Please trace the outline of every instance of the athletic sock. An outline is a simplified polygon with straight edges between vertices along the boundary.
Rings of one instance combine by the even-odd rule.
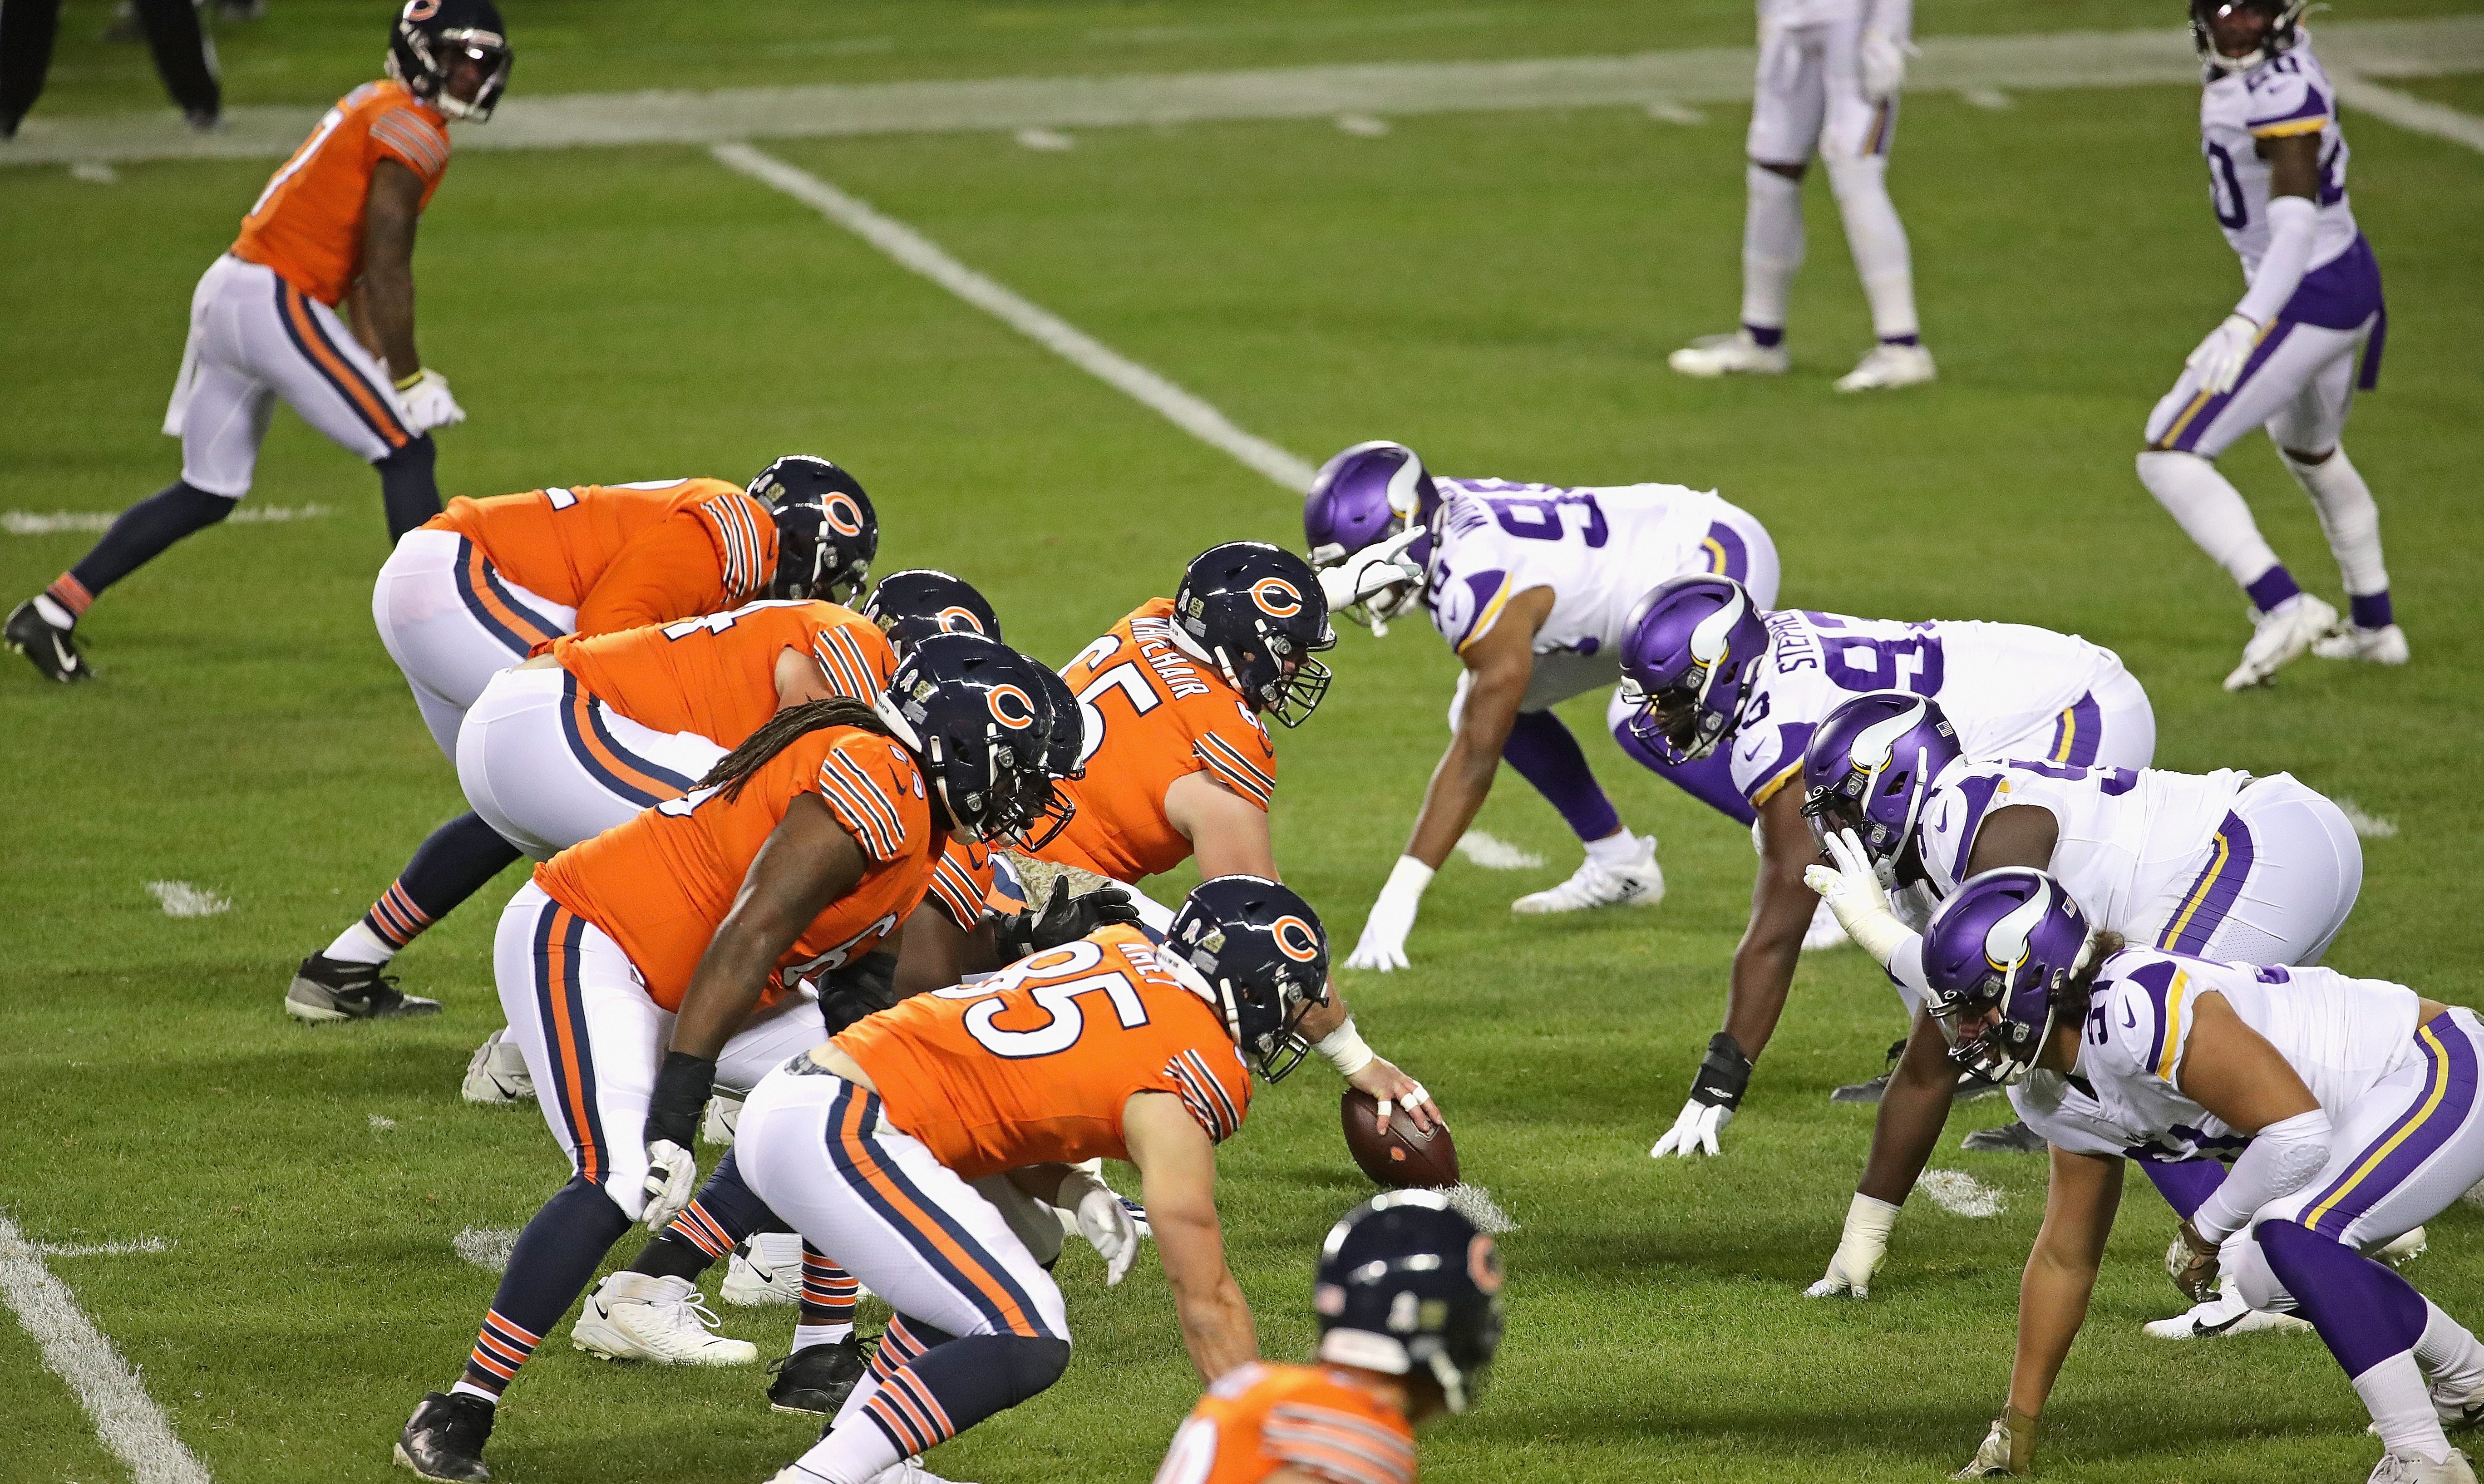
[[[373,463],[382,483],[383,503],[392,545],[443,511],[436,479],[436,445],[428,433],[418,436],[390,455]]]
[[[365,929],[393,954],[491,880],[523,853],[471,811],[440,826],[422,843],[397,879],[368,911],[359,926]],[[340,953],[366,952],[349,930],[332,944],[327,957],[340,957]]]
[[[366,925],[367,919],[351,925],[322,953],[322,957],[338,962],[378,965],[390,962],[398,947],[383,938]]]
[[[942,1338],[908,1360],[884,1369],[875,1362],[871,1383],[860,1384],[818,1444],[796,1463],[800,1474],[833,1484],[861,1484],[905,1456],[923,1453],[979,1422],[1047,1390],[1066,1367],[1070,1346],[1064,1338],[1008,1334],[986,1334]]]
[[[1742,256],[1743,289],[1741,322],[1762,345],[1780,344],[1787,318],[1791,283],[1805,256],[1800,182],[1750,162],[1746,166],[1746,217]]]
[[[779,1227],[773,1215],[740,1175],[734,1153],[729,1150],[691,1201],[658,1236],[646,1243],[628,1270],[651,1276],[694,1279],[716,1261],[724,1260],[739,1244],[757,1231]]]
[[[1582,842],[1596,842],[1622,829],[1619,815],[1596,780],[1578,742],[1554,713],[1548,711],[1523,712],[1515,718],[1501,757],[1553,805]]]
[[[227,519],[238,501],[233,498],[210,494],[178,480],[162,492],[123,510],[86,556],[46,589],[46,594],[74,621],[99,593],[186,536]]]
[[[2317,465],[2299,462],[2281,447],[2281,460],[2311,499],[2325,535],[2338,564],[2345,591],[2358,610],[2353,621],[2362,628],[2382,628],[2390,623],[2388,576],[2383,555],[2377,503],[2362,476],[2340,445]],[[2366,622],[2365,613],[2376,615],[2378,622]]]
[[[837,1326],[819,1326],[796,1324],[790,1348],[796,1352],[814,1347],[840,1343],[854,1332],[851,1324]]]
[[[2415,1348],[2415,1357],[2434,1386],[2453,1395],[2470,1395],[2484,1388],[2484,1346],[2474,1335],[2426,1298],[2426,1326]]]
[[[69,631],[93,601],[69,574],[65,573],[32,601],[37,612],[50,627]]]
[[[2247,587],[2279,567],[2277,555],[2258,531],[2244,498],[2205,457],[2175,450],[2147,450],[2136,456],[2137,473],[2146,486],[2201,550],[2226,570],[2238,586]]]
[[[2264,613],[2274,611],[2278,607],[2301,595],[2301,589],[2286,568],[2276,563],[2244,586],[2255,608]]]
[[[803,1278],[799,1297],[798,1328],[825,1335],[824,1342],[834,1342],[852,1333],[859,1282],[806,1242],[803,1248]]]
[[[1618,868],[1641,863],[1642,857],[1651,854],[1648,840],[1624,829],[1603,838],[1583,842],[1587,859],[1608,868]]]
[[[1875,154],[1847,158],[1828,156],[1825,161],[1832,189],[1838,201],[1851,254],[1870,307],[1876,334],[1883,343],[1913,344],[1919,329],[1911,275],[1910,246],[1886,186],[1887,157]]]
[[[2387,1450],[2442,1461],[2451,1451],[2416,1358],[2433,1309],[2419,1293],[2392,1269],[2290,1221],[2270,1220],[2259,1222],[2255,1234],[2272,1272],[2297,1301],[2301,1314],[2314,1326],[2366,1405]]]
[[[575,1175],[530,1220],[514,1244],[510,1259],[465,1368],[461,1390],[497,1399],[543,1338],[584,1291],[607,1252],[633,1224],[598,1186]]]

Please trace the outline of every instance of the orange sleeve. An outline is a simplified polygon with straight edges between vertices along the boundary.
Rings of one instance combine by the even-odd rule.
[[[647,528],[631,541],[605,570],[577,610],[576,633],[583,636],[699,616],[730,606],[717,554],[703,519],[694,512],[681,511]]]
[[[435,185],[445,173],[451,148],[446,132],[415,107],[399,105],[380,115],[370,125],[369,136],[378,154],[399,160],[416,173],[427,186]]]
[[[934,871],[929,894],[962,931],[972,931],[981,924],[984,903],[988,896],[992,879],[990,857],[980,846],[952,838]]]
[[[1265,1454],[1288,1467],[1338,1484],[1415,1484],[1417,1471],[1414,1445],[1402,1419],[1385,1416],[1378,1407],[1351,1396],[1344,1388],[1332,1386],[1279,1401],[1268,1410],[1261,1431]]]
[[[1208,712],[1207,723],[1198,729],[1192,748],[1199,763],[1228,788],[1263,810],[1269,808],[1276,783],[1276,760],[1272,743],[1262,728],[1245,718],[1228,697],[1196,703]],[[1229,718],[1215,715],[1214,710],[1221,706],[1233,712]]]
[[[895,757],[895,743],[863,733],[860,740],[844,743],[824,754],[816,780],[817,791],[865,855],[874,862],[894,862],[907,853],[910,840],[918,840],[930,830],[929,802],[923,797],[920,773]]]

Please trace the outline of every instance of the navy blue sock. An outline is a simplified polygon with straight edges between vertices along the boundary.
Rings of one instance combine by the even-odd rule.
[[[392,544],[442,512],[443,506],[436,480],[436,445],[427,433],[414,439],[389,456],[373,463],[381,478],[384,506]]]
[[[394,949],[402,950],[412,939],[485,885],[524,853],[471,811],[437,828],[418,848],[399,877],[366,913],[363,924]]]
[[[1504,745],[1502,758],[1556,808],[1581,841],[1604,839],[1622,828],[1619,816],[1593,775],[1579,742],[1554,713],[1548,711],[1519,714]]]
[[[463,1375],[463,1384],[497,1399],[536,1347],[585,1290],[607,1252],[633,1224],[600,1187],[575,1176],[550,1199],[521,1232]]]
[[[189,534],[223,521],[235,508],[236,499],[210,494],[178,480],[160,493],[124,510],[94,547],[68,573],[88,601]],[[84,605],[79,603],[71,611],[82,612]]]
[[[924,1452],[980,1422],[1046,1390],[1066,1369],[1071,1346],[1059,1337],[995,1334],[967,1336],[933,1344],[919,1325],[913,1331],[932,1347],[881,1378],[881,1390],[861,1409],[903,1456]]]

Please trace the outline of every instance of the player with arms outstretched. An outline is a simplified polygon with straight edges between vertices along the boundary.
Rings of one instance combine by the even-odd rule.
[[[2387,323],[2379,269],[2347,201],[2348,149],[2336,117],[2336,92],[2297,25],[2308,0],[2191,0],[2192,28],[2205,75],[2200,113],[2201,146],[2218,223],[2242,263],[2249,288],[2231,312],[2191,354],[2181,376],[2150,415],[2137,467],[2142,481],[2201,549],[2225,569],[2250,599],[2255,630],[2224,688],[2232,691],[2260,684],[2309,647],[2323,658],[2398,664],[2408,660],[2408,644],[2394,618],[2373,495],[2338,442],[2356,391],[2377,383]],[[2350,610],[2343,624],[2328,602],[2303,591],[2257,528],[2247,502],[2213,462],[2254,427],[2265,428],[2287,470],[2311,499],[2339,569]]]
[[[1453,738],[1428,787],[1421,812],[1345,966],[1385,971],[1408,965],[1405,948],[1424,890],[1481,807],[1498,764],[1506,761],[1558,810],[1581,842],[1586,858],[1567,881],[1513,903],[1521,913],[1562,912],[1623,904],[1653,905],[1664,892],[1653,839],[1628,831],[1552,706],[1617,682],[1623,623],[1636,600],[1660,580],[1684,573],[1716,573],[1741,580],[1764,607],[1775,602],[1779,566],[1771,538],[1756,519],[1714,495],[1667,484],[1575,489],[1488,479],[1433,479],[1411,448],[1379,441],[1344,449],[1323,468],[1305,503],[1305,533],[1334,608],[1380,626],[1419,603],[1465,666],[1448,712]],[[1669,779],[1729,812],[1743,808],[1717,762],[1668,772]]]
[[[387,79],[364,85],[340,100],[260,193],[231,248],[205,272],[194,292],[187,345],[162,430],[183,441],[183,472],[173,486],[123,512],[86,557],[8,616],[4,639],[51,680],[73,683],[92,676],[72,632],[99,593],[186,536],[227,518],[249,490],[276,398],[378,470],[392,542],[440,511],[431,429],[464,418],[443,377],[423,367],[416,351],[412,258],[417,226],[450,160],[449,120],[486,121],[505,88],[513,56],[492,0],[408,0],[392,29]]]
[[[1215,1380],[1172,1442],[1154,1484],[1416,1484],[1415,1428],[1437,1415],[1466,1413],[1479,1394],[1501,1336],[1503,1273],[1498,1247],[1436,1191],[1403,1190],[1379,1195],[1349,1213],[1327,1233],[1316,1267],[1314,1308],[1320,1332],[1317,1364],[1245,1364]]]

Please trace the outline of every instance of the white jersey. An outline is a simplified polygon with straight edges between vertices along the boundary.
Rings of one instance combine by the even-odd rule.
[[[1435,628],[1459,653],[1494,629],[1510,599],[1536,587],[1554,591],[1553,608],[1534,639],[1533,652],[1617,657],[1631,608],[1650,589],[1674,576],[1728,570],[1727,555],[1715,543],[1741,539],[1717,528],[1734,508],[1714,494],[1662,483],[1575,489],[1486,479],[1440,479],[1441,502],[1428,572],[1427,600]]]
[[[1871,0],[1759,0],[1758,13],[1762,27],[1786,27],[1867,20],[1874,7]]]
[[[2031,1070],[2021,1081],[2007,1088],[2007,1095],[2019,1120],[2053,1146],[2070,1153],[2120,1157],[2134,1152],[2092,1095],[2070,1078],[2044,1070]]]
[[[2336,114],[2336,91],[2316,59],[2307,33],[2286,52],[2245,73],[2221,75],[2204,86],[2200,111],[2202,151],[2208,171],[2212,206],[2228,240],[2241,259],[2247,281],[2255,277],[2269,243],[2270,167],[2257,153],[2258,141],[2317,133],[2320,141],[2315,233],[2308,270],[2316,270],[2350,251],[2360,235],[2347,197],[2346,173],[2350,153]]]
[[[2216,847],[2217,835],[2252,775],[2228,769],[2205,774],[2061,766],[2035,761],[1979,762],[1961,758],[1945,769],[1926,798],[1914,841],[1933,890],[1945,899],[1967,875],[1974,840],[1984,819],[1993,811],[2024,805],[2051,813],[2058,828],[2055,848],[2047,868],[2096,926],[2134,942],[2153,942],[2181,905]]]
[[[2325,1113],[2336,1121],[2383,1077],[2420,1054],[2415,1041],[2419,999],[2411,988],[2384,981],[2353,979],[2324,968],[2228,964],[2151,950],[2125,950],[2107,961],[2091,1000],[2076,1068],[2132,1151],[2168,1159],[2212,1156],[2241,1148],[2249,1141],[2181,1093],[2179,1077],[2200,994],[2221,993],[2239,1019],[2272,1044],[2299,1075]]]
[[[1729,744],[1733,784],[1755,808],[1799,773],[1804,751],[1818,723],[1853,694],[1895,689],[1936,699],[1958,731],[1961,748],[1969,759],[2049,753],[2065,720],[2100,685],[2121,673],[2121,662],[2114,653],[2080,638],[2028,626],[1971,621],[1906,623],[1787,609],[1766,615],[1770,643]]]

